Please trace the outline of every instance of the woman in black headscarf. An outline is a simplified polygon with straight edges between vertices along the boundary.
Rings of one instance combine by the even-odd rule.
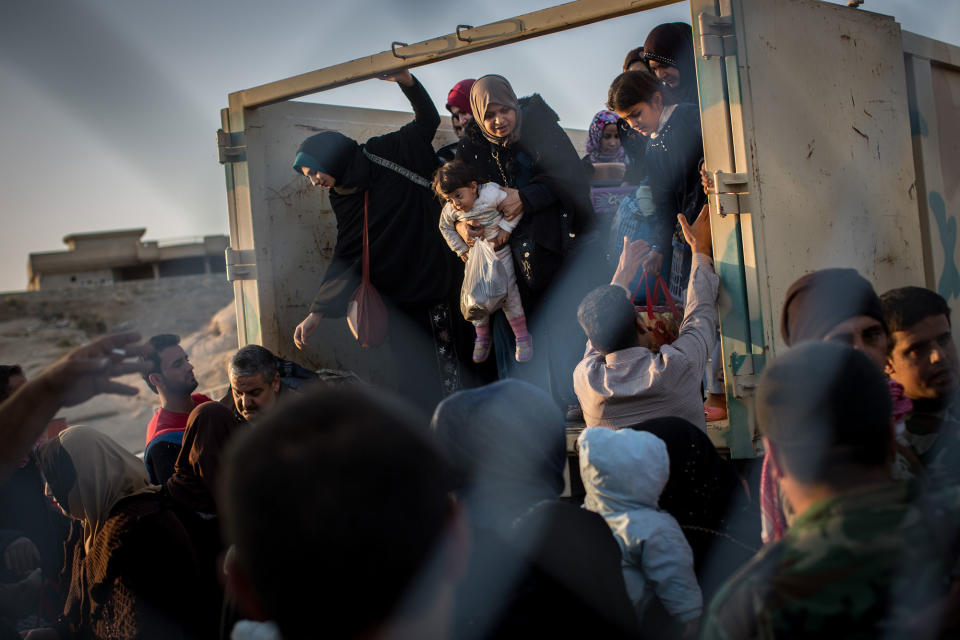
[[[463,266],[447,248],[437,228],[440,206],[428,183],[438,162],[431,143],[441,118],[424,87],[406,70],[392,78],[396,80],[413,108],[415,119],[395,132],[374,137],[361,144],[335,131],[326,131],[307,138],[298,149],[293,170],[307,177],[313,185],[330,189],[330,200],[337,222],[337,238],[333,257],[307,316],[294,331],[294,343],[302,350],[323,317],[345,317],[349,298],[360,283],[365,193],[369,195],[370,276],[372,283],[388,306],[393,346],[409,387],[402,391],[430,411],[441,397],[441,389],[448,392],[458,387],[458,373],[450,331],[460,334],[456,316],[448,305],[458,295]],[[384,159],[401,170],[380,165]],[[444,376],[438,380],[438,359]]]
[[[564,487],[563,473],[566,462],[565,429],[560,411],[543,391],[522,381],[510,380],[454,394],[438,406],[432,421],[438,443],[451,460],[461,480],[457,498],[464,504],[474,546],[466,578],[458,592],[455,616],[455,636],[459,638],[538,637],[635,637],[636,621],[626,592],[620,567],[620,551],[603,518],[558,499]]]
[[[659,506],[677,520],[694,554],[694,566],[706,601],[725,580],[760,548],[760,509],[750,501],[747,488],[730,463],[721,457],[707,435],[693,424],[680,418],[667,417],[648,420],[630,428],[651,433],[666,443],[670,469],[669,479],[660,496]]]
[[[698,93],[694,56],[692,27],[686,23],[675,22],[658,25],[650,32],[644,44],[643,55],[650,70],[662,82],[670,87],[678,103],[698,103]]]

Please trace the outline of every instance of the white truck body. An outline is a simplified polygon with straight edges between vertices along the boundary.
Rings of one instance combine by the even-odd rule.
[[[707,168],[716,174],[717,193],[711,194],[715,262],[721,278],[721,333],[729,419],[708,429],[715,442],[737,458],[755,456],[760,440],[749,422],[749,397],[766,360],[782,349],[778,320],[785,291],[800,274],[826,267],[855,267],[881,292],[910,283],[930,287],[960,307],[956,213],[960,210],[960,48],[902,31],[893,18],[814,0],[690,0]],[[240,343],[259,343],[284,356],[305,360],[308,365],[349,368],[376,382],[391,385],[398,373],[385,366],[384,348],[361,350],[341,320],[325,321],[309,351],[297,355],[290,336],[305,314],[332,253],[336,232],[326,195],[293,174],[289,163],[299,142],[313,131],[334,128],[358,140],[396,129],[409,120],[410,114],[292,102],[288,100],[402,68],[420,65],[667,4],[669,0],[581,0],[411,45],[395,44],[393,50],[230,95],[230,107],[222,111],[221,159],[226,165],[231,242],[227,255],[228,276],[235,284]],[[454,139],[444,123],[436,144]]]

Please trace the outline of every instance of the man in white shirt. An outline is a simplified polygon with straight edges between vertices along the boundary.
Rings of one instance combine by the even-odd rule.
[[[704,206],[695,222],[691,226],[682,215],[678,215],[685,239],[692,249],[693,257],[684,316],[676,341],[655,351],[651,350],[652,342],[630,299],[629,284],[650,248],[642,239],[634,242],[625,241],[619,264],[610,285],[596,289],[586,296],[578,310],[578,318],[588,338],[586,354],[574,371],[574,387],[582,408],[586,426],[628,427],[653,418],[671,416],[683,418],[705,431],[706,427],[701,392],[703,373],[715,340],[718,321],[717,302],[719,279],[713,268],[708,206]]]

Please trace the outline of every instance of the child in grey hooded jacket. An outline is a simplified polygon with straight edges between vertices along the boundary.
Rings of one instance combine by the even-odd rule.
[[[641,621],[650,604],[658,598],[665,609],[677,622],[692,631],[702,613],[702,597],[694,571],[693,554],[676,520],[668,513],[657,508],[659,497],[669,477],[669,460],[665,443],[653,434],[626,429],[617,431],[601,427],[591,427],[584,430],[578,439],[581,476],[586,492],[584,506],[604,517],[621,549],[623,572],[628,594]]]

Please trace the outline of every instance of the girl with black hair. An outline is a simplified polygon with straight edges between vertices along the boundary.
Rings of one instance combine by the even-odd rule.
[[[692,223],[706,202],[700,179],[699,167],[703,159],[703,148],[698,104],[678,103],[672,91],[648,73],[641,71],[628,71],[619,75],[610,86],[607,106],[627,122],[631,127],[649,138],[644,160],[644,167],[653,202],[652,213],[644,226],[643,239],[651,244],[651,250],[642,263],[646,277],[669,277],[673,255],[673,240],[676,224],[676,214],[681,213]],[[681,277],[689,272],[689,258],[685,258]]]

